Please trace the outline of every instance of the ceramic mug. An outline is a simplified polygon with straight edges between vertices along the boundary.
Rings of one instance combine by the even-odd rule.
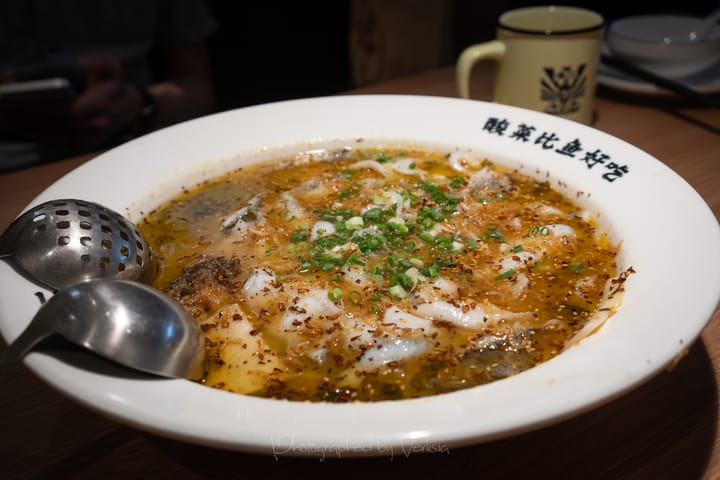
[[[457,63],[457,87],[461,97],[470,98],[469,83],[471,71],[477,62],[483,60],[494,60],[499,64],[495,74],[494,102],[518,106],[557,115],[586,124],[591,124],[593,120],[593,107],[604,26],[604,18],[594,11],[581,8],[560,6],[536,6],[507,11],[499,17],[495,40],[467,47],[461,54]]]

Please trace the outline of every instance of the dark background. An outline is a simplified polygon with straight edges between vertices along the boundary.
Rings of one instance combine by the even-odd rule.
[[[219,0],[207,2],[218,23],[218,28],[208,43],[219,109],[224,109],[282,99],[324,95],[351,88],[348,41],[350,14],[350,0],[323,2],[229,1]]]
[[[297,2],[208,0],[208,6],[218,22],[218,28],[208,42],[219,110],[278,100],[334,94],[358,86],[354,79],[349,38],[353,23],[353,7],[390,8],[395,0],[375,1],[362,5],[364,0],[336,0],[329,2]],[[464,47],[472,43],[493,38],[497,16],[505,10],[522,6],[549,4],[542,1],[519,1],[445,0],[450,13],[443,27],[447,45],[441,57],[433,60],[432,65],[438,67],[452,64]],[[676,13],[704,16],[720,5],[717,0],[658,0],[649,5],[643,2],[582,1],[559,3],[590,8],[602,14],[608,22],[620,17],[649,13]],[[400,36],[407,25],[398,24],[396,33]],[[418,10],[426,5],[423,0],[416,0],[415,5]],[[417,69],[428,68],[425,64]]]

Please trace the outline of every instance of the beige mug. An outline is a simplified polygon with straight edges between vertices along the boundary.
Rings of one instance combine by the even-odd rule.
[[[591,124],[593,120],[593,107],[604,25],[604,19],[600,14],[583,8],[558,6],[538,6],[510,10],[499,16],[496,39],[488,42],[469,46],[461,54],[458,60],[456,78],[458,91],[461,97],[470,98],[469,87],[470,75],[475,64],[482,60],[493,60],[498,63],[494,86],[494,102],[518,106],[557,115],[586,124]]]

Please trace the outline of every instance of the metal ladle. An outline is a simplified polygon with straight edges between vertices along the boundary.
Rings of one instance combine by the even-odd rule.
[[[31,281],[56,291],[81,281],[97,278],[114,278],[139,281],[145,283],[150,282],[155,274],[156,265],[147,241],[134,224],[118,213],[97,203],[73,199],[61,199],[43,203],[32,208],[17,218],[0,237],[0,258],[4,259],[16,270]]]
[[[55,294],[38,311],[29,325],[14,342],[0,352],[0,364],[8,364],[19,360],[43,339],[56,334],[103,357],[133,369],[166,377],[177,377],[198,379],[202,376],[205,354],[203,334],[197,322],[183,309],[182,305],[149,286],[130,281],[107,279],[97,279],[76,284]]]
[[[73,199],[59,199],[37,205],[18,217],[0,237],[0,254],[14,269],[33,282],[56,292],[39,310],[25,331],[7,348],[0,352],[0,364],[7,364],[20,359],[42,339],[57,333],[76,344],[118,363],[138,370],[163,376],[197,378],[201,375],[204,349],[202,333],[194,319],[187,314],[180,304],[152,288],[132,281],[149,283],[155,275],[156,263],[146,240],[134,224],[115,211],[93,202]]]

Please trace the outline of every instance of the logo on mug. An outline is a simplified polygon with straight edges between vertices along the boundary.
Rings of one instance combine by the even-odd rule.
[[[547,106],[544,111],[551,114],[566,114],[577,112],[580,108],[579,99],[584,96],[585,86],[587,78],[585,73],[586,65],[581,63],[575,70],[570,66],[564,66],[558,70],[553,67],[543,67],[544,75],[541,79],[541,100],[547,102]]]

